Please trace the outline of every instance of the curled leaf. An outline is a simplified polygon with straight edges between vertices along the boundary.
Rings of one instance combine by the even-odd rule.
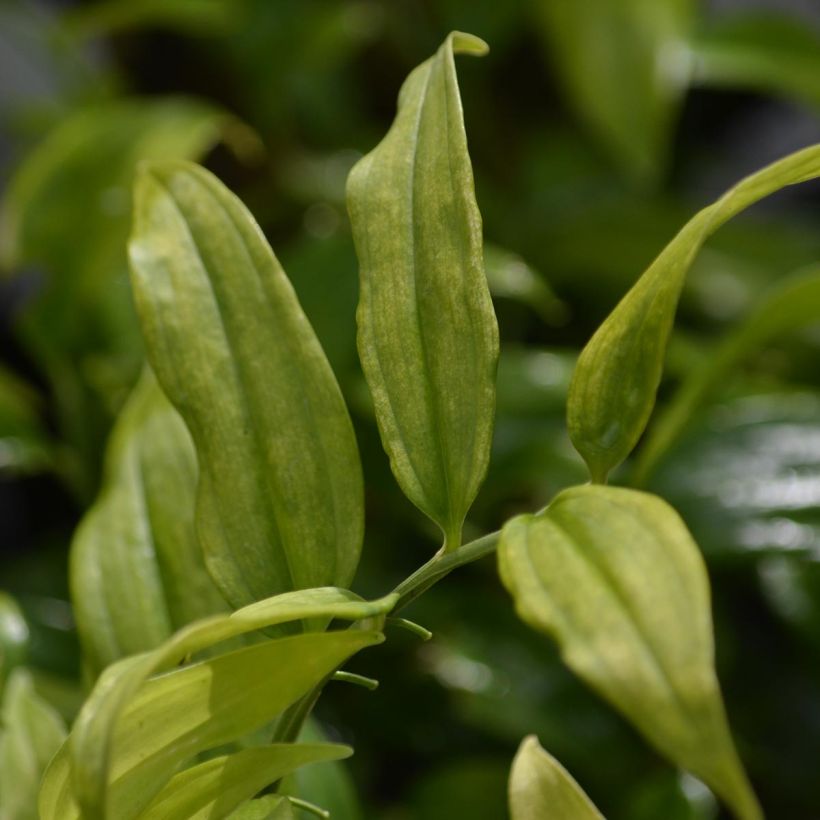
[[[653,407],[662,372],[666,348],[686,273],[704,241],[726,221],[754,203],[784,187],[820,176],[820,148],[819,144],[792,154],[741,181],[714,203],[697,213],[666,247],[599,328],[581,353],[571,384],[567,410],[570,436],[575,447],[587,462],[593,481],[604,482],[609,472],[627,457],[644,431]]]

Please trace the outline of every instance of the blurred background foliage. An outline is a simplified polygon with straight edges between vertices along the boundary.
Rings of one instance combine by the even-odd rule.
[[[84,692],[66,582],[66,553],[75,524],[98,490],[103,449],[111,424],[139,371],[142,353],[124,268],[132,173],[139,158],[179,156],[204,161],[250,206],[283,263],[326,350],[354,414],[367,483],[368,531],[356,591],[381,595],[433,553],[436,535],[398,491],[381,448],[355,352],[356,263],[343,201],[347,170],[386,132],[402,78],[454,28],[475,33],[491,43],[490,58],[458,66],[486,241],[486,262],[502,333],[497,426],[490,474],[468,522],[467,538],[497,527],[513,513],[543,506],[558,489],[586,478],[565,433],[564,401],[576,353],[627,288],[690,215],[743,175],[820,137],[820,8],[810,0],[113,0],[84,2],[0,1],[0,273],[0,588],[0,681],[25,664],[31,688],[69,720]],[[636,481],[665,497],[682,512],[707,557],[713,586],[719,674],[742,755],[769,817],[799,820],[820,814],[820,331],[820,298],[810,290],[795,304],[774,302],[779,317],[767,329],[768,294],[793,273],[808,276],[820,256],[820,189],[811,184],[784,191],[722,229],[701,254],[686,285],[655,424],[718,359],[725,366],[704,382],[666,453],[625,465],[615,483]],[[300,772],[298,788],[341,820],[469,817],[490,820],[505,816],[504,780],[520,737],[535,731],[612,820],[717,818],[720,810],[702,784],[675,772],[563,668],[554,648],[517,621],[490,560],[460,571],[430,592],[409,613],[436,633],[430,644],[396,632],[385,647],[355,662],[357,671],[383,680],[376,693],[333,684],[317,710],[325,733],[356,745],[350,764]]]

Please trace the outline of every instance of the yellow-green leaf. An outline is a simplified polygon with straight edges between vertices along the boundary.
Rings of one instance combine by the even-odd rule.
[[[72,778],[76,795],[89,817],[101,817],[105,806],[116,806],[118,820],[139,800],[148,801],[186,756],[230,740],[274,717],[295,698],[294,691],[310,689],[348,655],[381,639],[380,633],[355,631],[300,635],[248,648],[261,654],[234,652],[160,676],[146,683],[149,676],[173,667],[197,653],[240,635],[282,623],[315,619],[378,620],[395,605],[396,594],[368,603],[346,590],[327,588],[287,593],[227,615],[217,615],[187,626],[155,650],[118,661],[103,672],[75,722],[69,742],[47,772],[40,798],[42,820],[63,820],[67,815],[59,813],[73,791],[67,782]],[[224,702],[229,695],[238,697],[249,711],[240,713],[238,705]],[[191,725],[197,696],[202,724]],[[250,685],[256,679],[260,688],[253,693]],[[217,671],[220,689],[214,690]],[[156,725],[149,731],[146,727],[153,721]],[[179,698],[176,708],[168,705]],[[240,726],[243,713],[247,722]]]
[[[10,675],[3,698],[0,728],[0,817],[4,820],[37,820],[37,796],[40,780],[47,765],[62,744],[67,732],[62,720],[55,710],[35,692],[29,672],[17,667]]]
[[[493,428],[498,332],[482,261],[481,218],[476,204],[453,53],[483,55],[487,44],[471,35],[450,34],[436,54],[411,72],[400,92],[396,119],[383,141],[354,167],[348,179],[347,200],[360,267],[359,353],[373,399],[382,441],[399,484],[409,499],[442,528],[447,550],[460,546],[462,523],[486,473]]]
[[[196,455],[185,424],[162,393],[150,371],[146,370],[120,415],[109,444],[104,484],[100,497],[81,522],[71,547],[71,583],[73,607],[86,660],[94,675],[120,657],[154,648],[179,628],[196,619],[228,608],[206,570],[194,528],[194,505],[197,470]]]
[[[603,817],[567,770],[553,757],[541,747],[535,736],[528,736],[522,742],[512,764],[509,782],[509,801],[512,820],[603,820]]]
[[[137,181],[134,228],[130,246],[132,281],[149,359],[163,389],[188,424],[199,456],[200,478],[197,497],[197,531],[210,572],[230,604],[238,607],[287,590],[332,584],[348,586],[358,562],[363,530],[363,488],[357,446],[349,417],[333,373],[283,271],[254,220],[241,202],[207,171],[189,163],[168,162],[144,166]]]
[[[285,797],[269,795],[248,802],[238,809],[230,814],[226,820],[294,820],[295,816],[293,813],[290,801]]]
[[[586,461],[594,482],[604,482],[609,472],[627,457],[644,431],[653,407],[662,371],[665,353],[685,275],[698,251],[707,238],[730,218],[766,196],[784,187],[820,176],[820,148],[820,144],[797,152],[742,180],[713,204],[700,211],[666,247],[599,328],[581,353],[573,378],[568,399],[568,427],[573,444]]]
[[[695,412],[721,383],[743,361],[773,338],[796,330],[807,325],[820,322],[820,268],[812,267],[780,282],[764,295],[750,315],[719,344],[702,366],[693,369],[651,426],[646,440],[639,451],[634,479],[636,483],[643,483],[661,457],[680,435]]]
[[[762,816],[734,748],[716,677],[708,579],[700,552],[679,516],[662,499],[633,490],[585,485],[562,492],[542,513],[515,517],[503,528],[499,550],[499,570],[521,617],[532,626],[555,637],[567,666],[624,714],[661,752],[708,783],[744,820],[756,820]]]
[[[277,744],[268,746],[243,750],[230,755],[218,757],[188,769],[174,776],[143,812],[140,820],[208,820],[215,817],[222,817],[258,793],[265,787],[305,765],[348,757],[352,752],[351,747],[335,744]]]

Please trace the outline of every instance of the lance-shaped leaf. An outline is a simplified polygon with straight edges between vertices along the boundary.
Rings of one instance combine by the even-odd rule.
[[[192,767],[174,776],[141,815],[141,820],[207,820],[214,817],[221,817],[258,793],[265,787],[305,765],[348,757],[352,752],[351,747],[334,744],[276,744],[268,746],[243,750],[230,755],[215,758],[197,766]]]
[[[659,460],[680,435],[693,415],[709,396],[738,365],[775,337],[792,332],[804,326],[820,322],[820,268],[813,267],[779,283],[766,294],[748,317],[719,344],[707,361],[691,371],[668,404],[653,422],[646,440],[639,452],[634,479],[636,483],[643,483]]]
[[[697,0],[572,0],[542,0],[533,7],[542,26],[551,59],[567,100],[610,152],[623,171],[643,181],[656,177],[666,155],[670,133],[680,101],[688,83],[690,62],[687,47],[689,32],[696,17]]]
[[[94,674],[122,656],[154,648],[179,628],[196,619],[228,608],[207,572],[194,529],[194,501],[197,476],[196,455],[186,426],[162,393],[148,369],[129,398],[114,429],[108,450],[105,481],[101,495],[79,526],[71,548],[71,580],[73,607],[86,660]]]
[[[562,492],[542,513],[514,518],[503,528],[499,552],[499,568],[503,581],[512,594],[519,615],[532,626],[555,637],[567,666],[628,717],[661,752],[708,783],[745,820],[762,817],[734,748],[716,678],[708,580],[700,552],[679,516],[662,499],[632,490],[585,485]]]
[[[144,166],[137,182],[134,229],[130,245],[133,286],[149,359],[165,392],[186,421],[196,445],[200,472],[197,500],[197,530],[209,570],[229,602],[237,607],[290,589],[350,584],[358,561],[363,531],[363,490],[360,464],[352,425],[332,371],[280,265],[248,211],[214,176],[193,164],[172,162]]]
[[[603,820],[603,817],[567,770],[553,757],[542,748],[535,736],[528,736],[522,742],[512,764],[509,782],[509,806],[512,820]]]
[[[460,545],[462,523],[486,473],[492,436],[498,332],[482,261],[481,219],[476,202],[454,62],[454,52],[481,55],[488,50],[484,42],[467,34],[452,33],[434,56],[411,72],[400,93],[396,119],[383,141],[354,167],[348,179],[347,200],[360,267],[359,353],[373,399],[382,440],[394,473],[405,495],[444,530],[446,550]]]
[[[39,783],[48,763],[60,747],[66,735],[66,730],[62,720],[55,710],[35,692],[29,672],[19,668],[13,671],[8,681],[3,698],[0,726],[0,816],[5,820],[37,820],[36,804]]]
[[[236,732],[234,721],[237,705],[222,704],[236,685],[249,699],[249,708],[259,710],[252,723],[262,714],[270,719],[288,705],[296,688],[308,689],[324,677],[324,666],[338,656],[336,665],[359,648],[380,640],[380,633],[355,631],[328,633],[326,642],[321,635],[309,634],[272,642],[276,648],[261,651],[260,657],[232,653],[209,662],[227,664],[218,697],[201,704],[203,725],[193,728],[186,722],[196,692],[205,693],[202,669],[210,669],[213,682],[213,667],[198,663],[199,675],[194,677],[188,694],[179,696],[181,675],[192,667],[184,668],[145,684],[150,675],[171,668],[195,654],[240,635],[282,623],[312,619],[374,620],[374,626],[396,604],[396,594],[368,603],[348,591],[328,588],[287,593],[255,604],[229,615],[217,615],[187,626],[155,650],[118,661],[103,672],[77,718],[69,742],[47,772],[40,799],[43,818],[64,818],[58,812],[72,793],[68,778],[72,778],[76,795],[89,817],[99,816],[105,806],[128,805],[147,794],[147,801],[173,773],[173,763],[182,763],[194,743],[203,750],[232,738],[214,741],[214,733],[222,731],[235,737],[254,727]],[[155,740],[149,731],[143,743],[134,740],[135,725],[144,726],[156,709],[162,732]],[[268,664],[269,680],[259,679],[261,689],[251,695],[250,685],[256,674],[254,664]],[[179,715],[165,708],[163,697],[174,698],[189,698],[178,703]],[[363,645],[343,635],[366,635]],[[148,794],[146,783],[157,788]],[[277,652],[281,668],[275,668]],[[308,643],[299,643],[298,638],[309,639]],[[156,681],[165,681],[165,691]],[[225,662],[227,656],[238,660]]]
[[[666,247],[599,328],[582,352],[573,377],[568,402],[568,423],[571,440],[587,463],[594,481],[603,482],[609,472],[626,458],[641,436],[652,410],[661,376],[666,348],[686,273],[703,242],[727,220],[764,197],[784,187],[820,176],[820,146],[813,146],[791,155],[744,179],[713,204],[699,212]]]

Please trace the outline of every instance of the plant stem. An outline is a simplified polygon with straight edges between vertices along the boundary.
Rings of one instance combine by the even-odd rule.
[[[449,553],[439,552],[429,561],[397,586],[394,591],[401,596],[392,610],[393,615],[412,602],[432,586],[458,567],[479,559],[495,551],[500,537],[500,531],[495,531],[460,547]]]

